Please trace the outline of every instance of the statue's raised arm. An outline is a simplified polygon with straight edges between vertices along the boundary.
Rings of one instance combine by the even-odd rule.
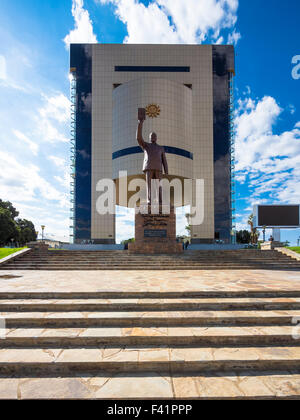
[[[139,108],[138,111],[138,124],[136,136],[138,144],[139,144],[142,149],[145,149],[145,144],[142,133],[143,125],[144,122],[146,118],[146,110],[143,108]]]

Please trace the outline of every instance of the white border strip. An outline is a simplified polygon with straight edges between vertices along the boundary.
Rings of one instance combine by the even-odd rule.
[[[299,261],[300,261],[300,254],[297,253],[291,250],[290,249],[277,247],[276,249],[275,247],[275,250],[281,253],[289,256]]]
[[[31,248],[26,248],[19,251],[9,255],[8,256],[1,259],[0,260],[0,265],[1,265],[9,261],[9,260],[13,260],[13,259],[17,258],[23,254],[24,254],[32,250]]]

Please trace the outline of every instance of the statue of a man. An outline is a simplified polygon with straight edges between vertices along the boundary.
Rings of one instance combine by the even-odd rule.
[[[157,144],[157,136],[155,132],[151,132],[149,136],[150,143],[145,142],[143,138],[142,132],[143,124],[145,120],[146,116],[145,109],[141,108],[140,107],[138,115],[137,141],[141,148],[143,149],[144,153],[143,171],[146,175],[147,191],[147,203],[151,205],[151,181],[156,180],[159,182],[162,178],[162,167],[166,175],[168,174],[168,167],[164,149],[165,148]],[[163,202],[162,201],[161,190],[159,187],[159,203]]]

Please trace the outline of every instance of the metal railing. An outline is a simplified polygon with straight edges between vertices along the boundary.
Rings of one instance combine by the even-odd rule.
[[[231,195],[231,242],[235,244],[236,242],[236,228],[235,205],[235,192],[236,194],[235,187],[235,135],[234,112],[234,73],[229,71],[229,127],[230,143],[231,163],[230,167],[231,175],[230,183]]]
[[[74,243],[74,232],[75,228],[74,224],[75,216],[75,192],[76,174],[75,170],[76,156],[76,107],[77,97],[76,93],[77,89],[76,77],[76,69],[71,67],[70,72],[70,87],[71,109],[71,118],[70,141],[70,221],[71,219],[69,237],[70,235],[70,243]]]

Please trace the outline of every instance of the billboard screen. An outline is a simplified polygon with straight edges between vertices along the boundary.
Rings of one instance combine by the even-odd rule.
[[[299,227],[299,205],[258,205],[256,213],[256,226],[260,227],[264,226],[271,227]]]

